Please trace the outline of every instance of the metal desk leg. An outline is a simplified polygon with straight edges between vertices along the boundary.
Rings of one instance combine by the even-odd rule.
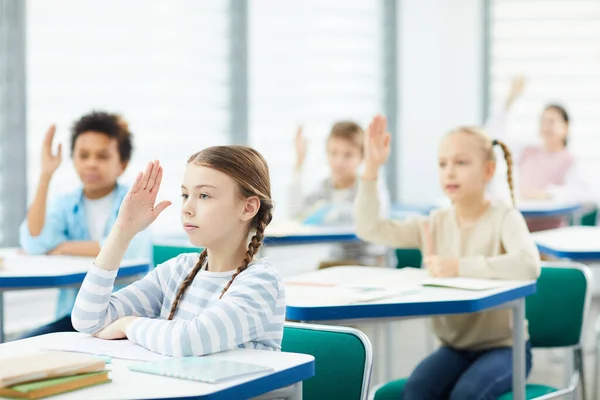
[[[294,385],[294,390],[290,397],[289,396],[289,400],[302,400],[303,393],[302,390],[302,381],[298,382]]]
[[[598,328],[596,328],[596,333],[594,339],[595,348],[594,349],[594,366],[592,378],[593,386],[593,390],[592,399],[599,400],[599,391],[600,387],[599,386],[598,377],[600,370],[600,333],[598,333]]]
[[[394,339],[393,322],[386,322],[386,327],[385,331],[386,339],[385,341],[386,345],[384,352],[386,360],[386,368],[385,377],[386,381],[390,381],[394,378],[393,375],[393,356],[395,355],[394,346]]]
[[[3,291],[0,291],[0,343],[4,343],[5,339],[4,328],[4,299],[3,295],[4,295]]]
[[[526,374],[525,333],[524,335],[525,325],[525,299],[522,298],[515,301],[515,304],[513,310],[513,383],[512,387],[513,397],[514,400],[525,400]]]

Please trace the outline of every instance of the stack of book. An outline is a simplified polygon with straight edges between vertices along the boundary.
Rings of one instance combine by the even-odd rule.
[[[105,361],[97,357],[82,354],[63,352],[47,351],[22,356],[0,359],[0,397],[4,397],[24,399],[39,399],[96,385],[109,382],[108,372],[105,368]]]

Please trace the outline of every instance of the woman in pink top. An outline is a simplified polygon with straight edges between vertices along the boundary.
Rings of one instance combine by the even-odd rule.
[[[492,136],[500,138],[507,142],[513,154],[516,168],[516,190],[518,198],[523,200],[551,201],[560,203],[577,202],[588,202],[595,201],[591,187],[585,173],[579,169],[576,160],[567,148],[569,129],[569,116],[567,112],[560,104],[548,104],[541,115],[540,128],[541,144],[525,145],[505,139],[507,113],[515,100],[522,94],[524,86],[524,78],[520,76],[513,80],[511,88],[503,109],[493,115],[486,123],[486,129]],[[559,227],[566,224],[566,219],[562,217],[537,218],[526,220],[531,232]]]

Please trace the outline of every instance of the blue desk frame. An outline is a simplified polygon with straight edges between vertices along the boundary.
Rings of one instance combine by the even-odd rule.
[[[413,317],[439,315],[446,315],[479,312],[526,297],[535,293],[536,289],[536,283],[527,285],[478,299],[429,302],[353,304],[349,305],[314,307],[301,307],[290,305],[286,305],[286,318],[291,320],[312,321],[327,321],[357,319],[391,318],[398,317]]]
[[[525,211],[521,210],[522,215],[526,218],[534,218],[555,217],[564,216],[575,213],[582,208],[582,205],[573,205],[569,206],[561,207],[550,210]]]
[[[162,397],[159,399],[178,400],[225,400],[234,399],[251,398],[259,396],[281,388],[296,384],[311,378],[315,375],[315,361],[314,358],[311,362],[304,364],[250,381],[241,384],[237,386],[226,389],[219,392],[206,395],[183,397],[166,398]]]
[[[353,233],[318,233],[314,234],[303,234],[284,236],[266,236],[264,240],[264,246],[286,246],[297,245],[320,244],[347,242],[355,242],[361,240]],[[164,237],[162,238],[157,238],[154,242],[155,245],[166,246],[188,247],[196,249],[185,237]]]
[[[575,213],[584,206],[581,204],[574,204],[572,205],[559,207],[547,210],[520,210],[524,218],[543,218],[563,216]],[[430,206],[415,206],[399,204],[392,205],[392,217],[399,218],[414,215],[427,215],[437,207]]]
[[[517,400],[525,400],[526,373],[525,368],[525,297],[534,294],[536,290],[536,282],[531,283],[475,299],[459,300],[411,302],[404,303],[358,304],[346,305],[301,307],[290,305],[286,305],[286,318],[307,322],[374,319],[430,316],[469,313],[478,312],[505,305],[513,310],[513,398]]]
[[[76,273],[64,275],[46,276],[2,276],[0,273],[0,343],[4,343],[4,301],[3,296],[4,292],[16,290],[33,289],[59,288],[82,284],[86,275],[85,271],[80,273]],[[132,265],[119,269],[117,279],[123,279],[147,274],[150,269],[150,262],[140,264]]]

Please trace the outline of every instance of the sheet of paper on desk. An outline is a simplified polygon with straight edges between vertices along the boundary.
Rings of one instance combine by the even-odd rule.
[[[505,286],[508,282],[500,280],[483,279],[469,278],[455,277],[453,278],[433,278],[423,282],[422,285],[425,286],[440,287],[475,291],[495,289]]]
[[[140,361],[158,361],[171,358],[150,351],[128,340],[104,340],[78,333],[60,333],[47,335],[44,347],[47,350],[56,350],[83,353],[109,357],[117,359]]]
[[[360,285],[384,286],[389,288],[396,287],[411,287],[421,285],[421,286],[440,287],[467,290],[487,290],[499,288],[506,285],[508,281],[498,280],[457,277],[449,278],[433,278],[424,268],[411,268],[407,267],[399,270],[394,270],[380,271],[386,274],[380,273],[371,276],[365,276]]]
[[[381,299],[389,297],[396,297],[400,295],[418,292],[419,288],[415,286],[411,287],[393,288],[358,286],[346,286],[324,285],[315,284],[314,286],[309,283],[294,284],[290,282],[290,284],[286,284],[286,302],[291,305],[296,306],[320,306],[324,304],[331,305],[343,305],[367,302]],[[310,286],[310,290],[306,289]]]

